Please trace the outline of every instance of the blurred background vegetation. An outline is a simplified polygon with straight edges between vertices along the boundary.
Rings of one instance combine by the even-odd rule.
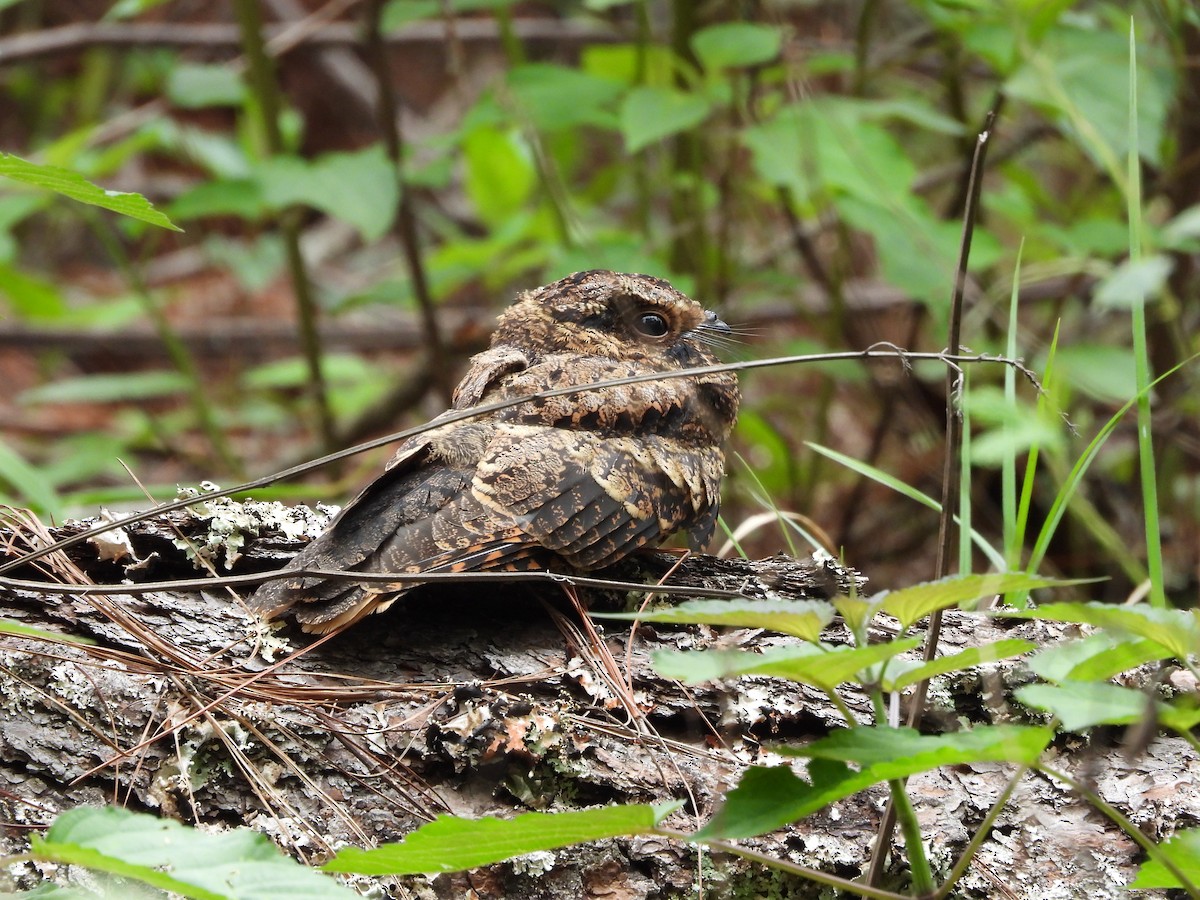
[[[515,292],[580,269],[607,268],[663,275],[740,329],[736,359],[860,349],[884,340],[918,351],[943,349],[971,155],[987,110],[997,109],[971,256],[962,341],[974,351],[1005,352],[1014,293],[1017,353],[1040,374],[1054,358],[1043,401],[1027,384],[1007,400],[1000,366],[973,366],[968,387],[972,523],[997,544],[1005,525],[999,466],[1037,448],[1029,517],[1035,532],[1089,441],[1136,392],[1129,308],[1146,295],[1150,368],[1157,377],[1197,353],[1200,232],[1200,13],[1186,0],[860,0],[671,0],[261,0],[0,0],[0,151],[76,171],[107,189],[143,193],[184,230],[171,233],[11,183],[0,183],[0,500],[57,519],[166,498],[205,479],[227,485],[430,419]],[[938,497],[947,405],[942,366],[825,362],[748,373],[725,503],[731,529],[768,509],[800,512],[880,588],[929,577],[936,548],[936,513],[812,450],[806,441],[829,447]],[[1098,452],[1050,545],[1043,572],[1112,577],[1101,593],[1121,599],[1147,578],[1135,421],[1130,413]],[[1200,436],[1194,366],[1186,366],[1154,388],[1153,418],[1166,591],[1176,602],[1195,603],[1200,563]],[[384,449],[258,495],[339,502],[383,465]],[[1136,243],[1127,223],[1131,22],[1136,34],[1138,148],[1144,195]],[[787,548],[789,540],[773,516],[740,543],[755,556]]]

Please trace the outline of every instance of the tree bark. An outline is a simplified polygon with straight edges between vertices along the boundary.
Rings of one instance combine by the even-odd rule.
[[[565,810],[609,803],[686,801],[667,824],[688,831],[703,823],[749,763],[780,764],[769,746],[821,737],[843,721],[825,696],[802,685],[757,676],[690,689],[656,675],[649,660],[655,650],[727,646],[759,651],[794,640],[759,631],[642,625],[632,637],[624,626],[605,625],[603,640],[631,681],[641,719],[631,718],[578,628],[582,624],[553,584],[470,584],[421,588],[390,610],[320,644],[289,626],[264,626],[226,589],[103,597],[0,587],[0,617],[94,645],[0,634],[0,854],[21,851],[29,833],[72,805],[116,803],[193,822],[257,827],[303,861],[318,862],[344,844],[367,846],[397,840],[438,813],[509,816],[528,809]],[[826,897],[818,886],[725,855],[698,857],[693,847],[652,837],[597,842],[456,875],[386,880],[384,893],[396,897],[646,898],[751,896]],[[1140,859],[1137,845],[1088,803],[1043,776],[1026,775],[952,897],[1121,897]],[[275,568],[323,525],[324,516],[270,504],[221,501],[126,528],[123,538],[78,545],[71,558],[96,583],[197,577],[178,534],[185,534],[222,573]],[[1184,740],[1160,736],[1133,759],[1103,734],[1065,736],[1054,745],[1055,766],[1084,781],[1156,840],[1200,816],[1200,765]],[[852,879],[864,871],[886,794],[879,786],[745,846]],[[988,764],[936,770],[908,783],[935,867],[946,873],[1011,774],[1012,767]],[[854,576],[834,566],[779,557],[755,563],[692,556],[671,579],[789,597],[825,597]],[[934,684],[930,727],[1026,719],[1027,713],[1006,698],[1028,675],[1019,663],[1004,662]],[[943,632],[943,653],[1010,635],[1048,644],[1065,639],[1062,627],[1033,621],[1013,625],[951,612]],[[650,553],[614,575],[642,580],[660,575],[675,559]],[[871,718],[867,698],[848,690],[846,702],[864,720]],[[7,878],[26,888],[40,877],[28,866]],[[902,865],[892,862],[893,885],[903,885]],[[612,604],[614,596],[591,593],[593,604]]]

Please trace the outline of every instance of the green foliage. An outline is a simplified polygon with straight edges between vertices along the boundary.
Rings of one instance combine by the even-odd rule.
[[[568,845],[618,836],[650,833],[668,815],[682,804],[673,803],[656,806],[614,806],[564,813],[526,813],[507,820],[489,818],[470,820],[452,816],[442,816],[413,832],[401,843],[386,845],[372,850],[344,849],[324,867],[328,871],[378,875],[457,871],[498,862],[526,853],[556,849]]]
[[[264,836],[245,828],[209,833],[168,820],[113,807],[98,808],[79,807],[61,814],[44,837],[33,837],[31,857],[38,860],[85,867],[195,900],[252,900],[285,895],[303,900],[334,900],[358,896],[329,878],[286,857]]]
[[[0,153],[0,175],[14,181],[65,196],[83,203],[110,210],[132,218],[175,231],[180,231],[167,217],[157,210],[142,196],[134,193],[106,190],[89,182],[75,172],[52,166],[35,164],[10,154]]]

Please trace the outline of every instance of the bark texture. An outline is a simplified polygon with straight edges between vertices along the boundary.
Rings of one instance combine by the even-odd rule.
[[[627,628],[605,625],[604,641],[629,678],[644,724],[627,714],[556,585],[471,585],[419,589],[397,607],[319,645],[291,627],[267,626],[248,615],[237,595],[225,589],[105,597],[0,588],[0,618],[95,642],[92,646],[0,634],[0,854],[22,850],[29,830],[73,805],[112,803],[216,826],[247,824],[268,833],[302,860],[319,861],[344,843],[365,846],[396,840],[439,813],[504,816],[531,809],[563,810],[617,802],[686,801],[669,825],[688,831],[702,823],[748,763],[778,763],[768,746],[823,736],[842,719],[820,692],[779,680],[753,677],[691,689],[658,677],[648,662],[653,651],[721,646],[764,649],[792,640],[761,632],[640,626],[630,642]],[[697,859],[695,849],[655,837],[586,844],[462,874],[386,881],[384,895],[400,897],[631,898],[724,897],[830,897],[815,885],[725,856]],[[1120,898],[1140,858],[1137,845],[1085,801],[1041,776],[1024,777],[954,897]],[[221,501],[128,528],[123,534],[79,545],[69,555],[96,583],[195,577],[196,548],[222,573],[276,568],[323,525],[324,515],[266,504]],[[1055,765],[1082,780],[1156,839],[1200,819],[1200,762],[1183,740],[1160,736],[1130,759],[1109,734],[1061,738]],[[886,796],[878,787],[746,846],[850,878],[864,871]],[[980,765],[940,770],[912,779],[910,786],[935,867],[948,870],[1012,772],[1006,765]],[[779,557],[753,564],[694,556],[671,579],[789,597],[826,597],[850,576],[834,567]],[[1006,698],[1027,676],[1019,664],[1002,664],[934,685],[932,724],[1021,721],[1025,714]],[[1060,627],[1031,621],[1012,626],[952,613],[943,634],[943,653],[1010,635],[1048,644],[1065,638]],[[658,577],[675,560],[653,553],[617,575],[642,579]],[[10,886],[30,886],[38,878],[31,867],[13,867]],[[867,699],[849,692],[849,708],[868,718]],[[588,595],[593,603],[623,602],[611,595]]]

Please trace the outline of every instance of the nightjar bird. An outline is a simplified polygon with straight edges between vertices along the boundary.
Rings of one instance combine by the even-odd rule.
[[[694,548],[709,541],[717,518],[724,463],[723,446],[735,422],[740,400],[736,374],[725,372],[615,386],[524,402],[489,414],[436,427],[402,443],[384,474],[364,489],[288,568],[387,573],[549,569],[568,572],[601,569],[686,529]],[[724,322],[663,280],[643,275],[588,270],[523,294],[501,315],[489,349],[475,356],[453,396],[453,411],[543,391],[650,373],[665,373],[717,362],[706,339],[730,331]],[[306,631],[326,633],[384,609],[415,585],[297,576],[266,583],[253,595],[250,605],[270,618],[289,612]]]

